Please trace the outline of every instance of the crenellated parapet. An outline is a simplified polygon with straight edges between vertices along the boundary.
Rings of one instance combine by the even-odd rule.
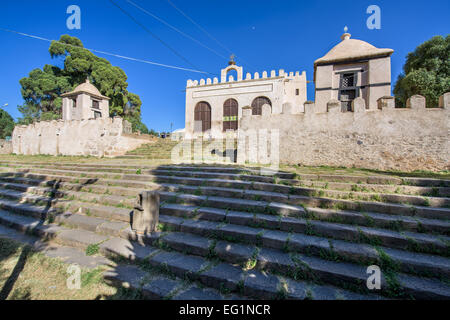
[[[238,67],[234,65],[231,65],[221,71],[221,77],[219,83],[219,78],[215,77],[214,79],[209,78],[197,80],[193,80],[191,79],[187,80],[187,88],[220,84],[229,83],[243,82],[248,81],[268,79],[280,79],[301,80],[306,79],[306,71],[287,72],[283,69],[277,70],[279,71],[271,70],[270,72],[264,71],[260,73],[256,71],[253,75],[250,73],[246,73],[244,77],[244,75],[242,67]],[[233,70],[237,72],[237,78],[231,75],[228,76],[228,72]]]
[[[329,100],[325,106],[317,105],[317,102],[310,101],[306,101],[303,106],[303,110],[299,114],[317,114],[330,113],[334,114],[345,113],[368,113],[395,110],[402,112],[409,110],[427,111],[444,110],[450,110],[450,91],[441,96],[439,100],[439,105],[434,107],[426,107],[426,98],[420,95],[414,95],[407,100],[406,108],[397,107],[395,104],[395,98],[391,96],[383,96],[377,100],[378,109],[368,109],[364,99],[360,97],[354,99],[351,104],[351,111],[344,108],[339,100],[333,99]],[[299,112],[295,111],[295,107],[290,104],[286,104],[282,106],[282,114],[286,115],[293,114],[298,114]],[[252,116],[251,108],[247,107],[251,109],[243,112],[243,116]],[[324,113],[317,110],[326,110]]]

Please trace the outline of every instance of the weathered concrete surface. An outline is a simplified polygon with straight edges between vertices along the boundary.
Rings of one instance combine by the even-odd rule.
[[[0,154],[9,154],[13,152],[12,143],[11,141],[5,141],[7,140],[0,139]]]
[[[137,148],[143,144],[148,143],[153,139],[150,136],[125,133],[127,129],[122,118],[117,117],[115,118],[103,118],[86,120],[58,121],[39,122],[26,126],[16,126],[13,132],[12,139],[12,146],[13,152],[17,154],[32,155],[42,154],[53,155],[88,156],[116,156],[125,154],[126,152]]]

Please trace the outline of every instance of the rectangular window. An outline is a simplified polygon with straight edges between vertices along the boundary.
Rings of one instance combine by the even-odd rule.
[[[94,114],[95,119],[100,118],[102,117],[102,113],[100,112],[95,111]]]
[[[299,96],[300,90],[298,89],[296,89],[296,96]]]
[[[99,105],[99,101],[95,100],[92,100],[92,108],[96,109],[100,109]]]
[[[72,104],[73,108],[76,108],[77,107],[77,103],[76,99],[72,99]]]

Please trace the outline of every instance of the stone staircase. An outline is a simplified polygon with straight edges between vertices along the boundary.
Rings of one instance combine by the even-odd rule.
[[[169,138],[163,139],[158,138],[154,143],[146,144],[134,150],[130,151],[125,155],[116,158],[123,159],[171,159],[171,150],[180,142],[173,141]]]
[[[200,165],[144,167],[121,164],[19,163],[1,162],[0,167],[0,224],[62,245],[100,254],[118,260],[118,266],[104,275],[107,279],[139,289],[148,298],[188,299],[450,299],[450,180],[379,175],[373,176],[334,174],[299,174],[281,172],[273,176],[260,175],[260,170],[254,168],[205,166]],[[160,190],[161,203],[159,232],[143,237],[136,236],[130,229],[130,216],[137,194],[143,190]],[[366,285],[369,265],[378,265],[383,271],[381,290],[369,291]]]

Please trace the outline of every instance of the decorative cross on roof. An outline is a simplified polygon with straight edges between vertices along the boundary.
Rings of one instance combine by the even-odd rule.
[[[231,54],[230,58],[229,65],[234,65],[236,64],[235,61],[236,56],[233,54]]]

